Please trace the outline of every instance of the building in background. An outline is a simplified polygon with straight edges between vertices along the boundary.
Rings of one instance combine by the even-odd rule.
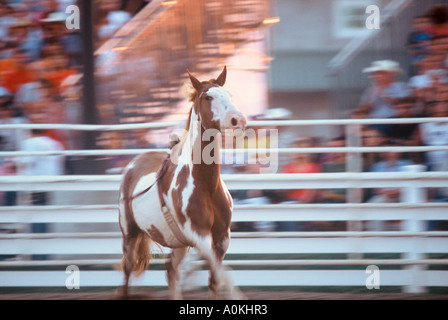
[[[99,46],[95,53],[97,65],[97,106],[100,112],[100,120],[108,122],[128,123],[185,119],[190,106],[182,95],[180,89],[187,80],[187,69],[201,79],[208,79],[215,76],[225,64],[229,70],[229,76],[226,85],[233,93],[235,102],[245,114],[258,114],[267,109],[267,75],[270,59],[267,55],[266,30],[272,23],[272,2],[267,0],[238,0],[234,1],[218,0],[213,1],[191,0],[166,1],[153,0]]]
[[[282,107],[292,110],[294,119],[318,119],[347,118],[352,110],[357,107],[362,93],[370,81],[361,71],[374,60],[389,59],[398,61],[404,70],[409,70],[409,57],[407,43],[413,18],[425,12],[439,1],[387,0],[323,0],[317,1],[295,0],[276,1],[276,9],[281,22],[270,29],[269,44],[270,54],[274,59],[271,63],[269,71],[269,107],[274,108]],[[376,5],[380,12],[380,30],[368,30],[365,23],[369,15],[365,9],[370,5]],[[324,128],[320,127],[302,127],[298,133],[321,136],[323,134],[335,135],[334,128]],[[406,80],[408,75],[403,73],[400,80]]]

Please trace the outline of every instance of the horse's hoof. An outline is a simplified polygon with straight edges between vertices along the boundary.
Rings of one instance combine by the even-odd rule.
[[[127,300],[129,299],[128,290],[122,286],[118,288],[117,288],[115,292],[115,298],[121,300]]]

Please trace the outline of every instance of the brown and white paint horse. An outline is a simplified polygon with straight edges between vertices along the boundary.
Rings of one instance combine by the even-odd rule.
[[[221,138],[220,133],[229,130],[244,132],[247,118],[232,104],[230,93],[222,87],[226,79],[226,67],[218,78],[201,82],[188,72],[194,91],[189,98],[193,103],[184,135],[171,151],[170,155],[151,152],[137,156],[126,168],[120,188],[119,198],[119,222],[123,237],[123,258],[122,265],[125,276],[121,294],[127,298],[129,279],[132,273],[137,276],[147,269],[151,255],[150,244],[154,242],[173,249],[166,267],[169,290],[172,298],[181,299],[178,267],[190,247],[194,247],[198,253],[208,264],[210,271],[209,287],[215,298],[221,285],[226,288],[230,298],[241,298],[238,289],[234,288],[228,274],[223,270],[222,261],[230,243],[230,225],[233,206],[231,196],[220,176],[220,166],[219,161],[206,162],[193,160],[198,159],[194,152],[202,152],[209,142],[201,138],[207,130],[211,130],[215,143]],[[219,159],[219,149],[214,149],[218,154]]]

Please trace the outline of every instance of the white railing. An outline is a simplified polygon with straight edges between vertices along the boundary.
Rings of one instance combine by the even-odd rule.
[[[285,204],[251,205],[235,204],[233,222],[299,221],[336,221],[357,222],[369,220],[403,220],[401,231],[387,232],[364,232],[351,229],[346,231],[286,232],[234,232],[225,265],[240,267],[232,273],[238,286],[353,286],[364,287],[368,276],[361,266],[378,265],[381,271],[380,286],[401,286],[405,291],[422,292],[427,287],[448,287],[448,271],[428,268],[437,265],[448,265],[448,231],[427,231],[425,222],[435,220],[448,220],[448,203],[429,203],[422,200],[425,187],[448,187],[448,172],[420,172],[416,170],[386,174],[359,172],[301,174],[255,174],[222,175],[230,190],[307,188],[321,189],[336,188],[344,189],[359,188],[398,187],[403,189],[403,203]],[[0,261],[0,286],[7,287],[65,287],[66,271],[33,270],[28,268],[36,266],[63,267],[74,264],[81,268],[81,286],[120,286],[123,277],[119,271],[101,270],[89,270],[88,265],[109,266],[119,263],[121,252],[121,237],[117,227],[117,203],[100,205],[61,205],[0,207],[0,224],[28,225],[34,223],[62,224],[95,223],[107,224],[118,231],[98,232],[69,232],[29,233],[20,228],[16,234],[0,234],[0,255],[17,256],[15,260]],[[118,191],[121,175],[92,175],[88,176],[0,176],[0,191]],[[448,117],[447,118],[389,119],[259,121],[250,124],[275,126],[296,125],[344,125],[353,126],[370,123],[415,123],[448,121]],[[351,153],[396,151],[423,152],[434,150],[447,150],[447,146],[434,147],[405,147],[395,148],[350,146],[338,148],[311,148],[277,149],[278,153],[317,152],[344,152]],[[38,125],[34,124],[1,126],[0,129],[54,128],[72,130],[90,130],[101,131],[161,127],[180,125],[176,123],[107,126],[77,125]],[[67,150],[59,153],[64,155],[135,154],[148,150],[135,149],[131,150]],[[140,286],[166,286],[164,271],[148,271],[146,276],[135,283]],[[45,155],[40,153],[17,152],[1,152],[0,156]],[[206,271],[197,271],[198,283],[205,286],[207,282]],[[32,255],[47,255],[48,260],[35,261],[27,259]],[[163,253],[154,263],[163,263],[166,257]],[[364,255],[376,255],[378,258],[364,258]],[[97,255],[108,255],[103,260]],[[381,266],[395,266],[387,268],[383,271]],[[385,253],[393,258],[384,258]],[[199,261],[191,261],[196,266]]]
[[[331,189],[338,188],[342,189],[357,188],[407,187],[411,182],[417,182],[421,188],[436,187],[446,187],[448,182],[448,172],[399,172],[395,173],[351,172],[343,173],[325,173],[299,174],[221,174],[228,187],[233,190],[242,190],[295,189],[299,186],[306,189]],[[0,191],[58,191],[62,190],[73,191],[94,191],[98,190],[111,191],[118,190],[122,175],[72,175],[70,176],[1,176],[0,181]]]
[[[338,119],[304,120],[264,120],[248,121],[246,126],[250,127],[254,126],[259,127],[263,126],[276,127],[301,126],[325,126],[358,125],[381,124],[400,124],[417,123],[448,122],[448,117],[427,117],[425,118],[389,118],[367,119]],[[131,124],[98,125],[86,124],[63,124],[57,123],[43,124],[33,123],[11,124],[1,124],[0,130],[9,130],[14,129],[19,130],[42,129],[52,129],[72,131],[121,131],[137,129],[154,129],[176,127],[185,127],[185,121],[172,121],[170,122],[155,122]]]

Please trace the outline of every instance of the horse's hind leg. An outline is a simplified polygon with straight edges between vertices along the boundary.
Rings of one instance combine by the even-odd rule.
[[[128,294],[129,280],[133,270],[135,269],[134,247],[136,243],[136,237],[131,237],[123,236],[123,256],[121,264],[124,275],[124,281],[122,286],[119,290],[119,296],[124,299],[128,299]]]
[[[138,231],[138,232],[123,236],[123,252],[122,267],[124,274],[124,283],[121,289],[121,294],[123,298],[128,298],[128,289],[130,277],[134,272],[134,277],[138,277],[148,268],[150,260],[152,256],[150,248],[151,241],[149,237],[142,231]]]
[[[175,300],[182,300],[182,294],[179,283],[179,266],[188,251],[188,247],[183,247],[181,248],[173,248],[170,256],[170,260],[167,262],[166,266],[168,282],[169,289],[170,293],[170,297]]]

